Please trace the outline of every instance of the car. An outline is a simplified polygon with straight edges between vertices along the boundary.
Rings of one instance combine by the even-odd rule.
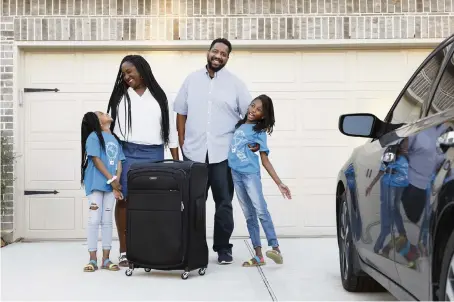
[[[382,291],[387,290],[399,300],[413,300],[436,301],[454,300],[454,93],[454,34],[439,44],[420,65],[403,88],[383,121],[372,113],[345,113],[340,116],[338,126],[340,132],[345,136],[368,138],[365,142],[354,149],[337,176],[336,197],[336,217],[340,272],[343,288],[350,292]]]

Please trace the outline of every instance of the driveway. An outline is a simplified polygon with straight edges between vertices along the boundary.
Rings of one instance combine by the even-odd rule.
[[[349,300],[374,301],[395,300],[389,293],[361,294],[352,294],[345,291],[340,283],[337,246],[335,238],[315,239],[280,239],[285,264],[278,266],[268,259],[267,265],[260,268],[242,268],[241,262],[251,257],[249,240],[233,239],[234,248],[233,253],[236,263],[226,266],[217,265],[214,252],[210,252],[210,262],[205,276],[199,276],[197,271],[191,272],[189,279],[183,281],[180,277],[181,271],[169,272],[152,271],[148,274],[142,269],[136,269],[131,277],[125,276],[125,269],[115,272],[100,270],[94,273],[84,273],[82,269],[88,258],[85,242],[46,242],[16,243],[1,249],[1,300],[8,300],[106,300],[111,301],[130,300],[185,300],[224,301],[239,300],[243,301],[334,300]],[[118,241],[114,241],[112,260],[117,260]]]

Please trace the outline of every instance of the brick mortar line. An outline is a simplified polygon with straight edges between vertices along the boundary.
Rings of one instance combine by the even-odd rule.
[[[414,16],[431,17],[439,17],[454,16],[454,12],[449,12],[447,13],[373,13],[361,14],[357,13],[347,14],[307,14],[299,13],[291,14],[293,13],[277,14],[240,14],[218,15],[177,15],[179,14],[173,15],[20,15],[10,16],[16,19],[27,19],[46,18],[50,19],[59,18],[79,18],[100,19],[121,18],[128,19],[133,18],[138,19],[145,18],[143,19],[160,18],[164,19],[187,18],[245,18],[268,17],[282,17],[286,16],[299,17],[317,17],[321,18],[326,17],[371,17],[375,16],[386,17]],[[3,24],[10,24],[14,23],[14,20],[10,22],[3,22]]]

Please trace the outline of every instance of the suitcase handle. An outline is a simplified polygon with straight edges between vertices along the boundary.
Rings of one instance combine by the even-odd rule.
[[[176,163],[183,162],[179,160],[167,159],[163,159],[165,160],[154,161],[154,163]]]

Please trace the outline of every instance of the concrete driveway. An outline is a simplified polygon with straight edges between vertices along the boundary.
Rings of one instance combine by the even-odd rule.
[[[43,300],[47,301],[60,300],[107,300],[111,301],[130,300],[183,300],[226,301],[237,300],[246,301],[345,300],[372,301],[395,300],[389,293],[367,294],[352,294],[343,290],[340,280],[336,239],[332,238],[322,239],[282,239],[280,243],[284,257],[284,264],[279,266],[268,259],[267,265],[260,268],[242,268],[241,262],[251,257],[249,240],[239,239],[233,240],[234,247],[233,252],[235,263],[227,266],[216,265],[216,255],[210,252],[210,263],[205,276],[199,276],[197,271],[192,272],[188,280],[180,279],[181,271],[169,272],[152,271],[148,274],[142,269],[136,269],[131,277],[125,276],[125,269],[115,272],[99,270],[94,273],[83,273],[83,266],[87,263],[88,255],[85,242],[48,242],[16,243],[1,249],[1,300]],[[113,261],[118,260],[118,242],[114,242]]]

